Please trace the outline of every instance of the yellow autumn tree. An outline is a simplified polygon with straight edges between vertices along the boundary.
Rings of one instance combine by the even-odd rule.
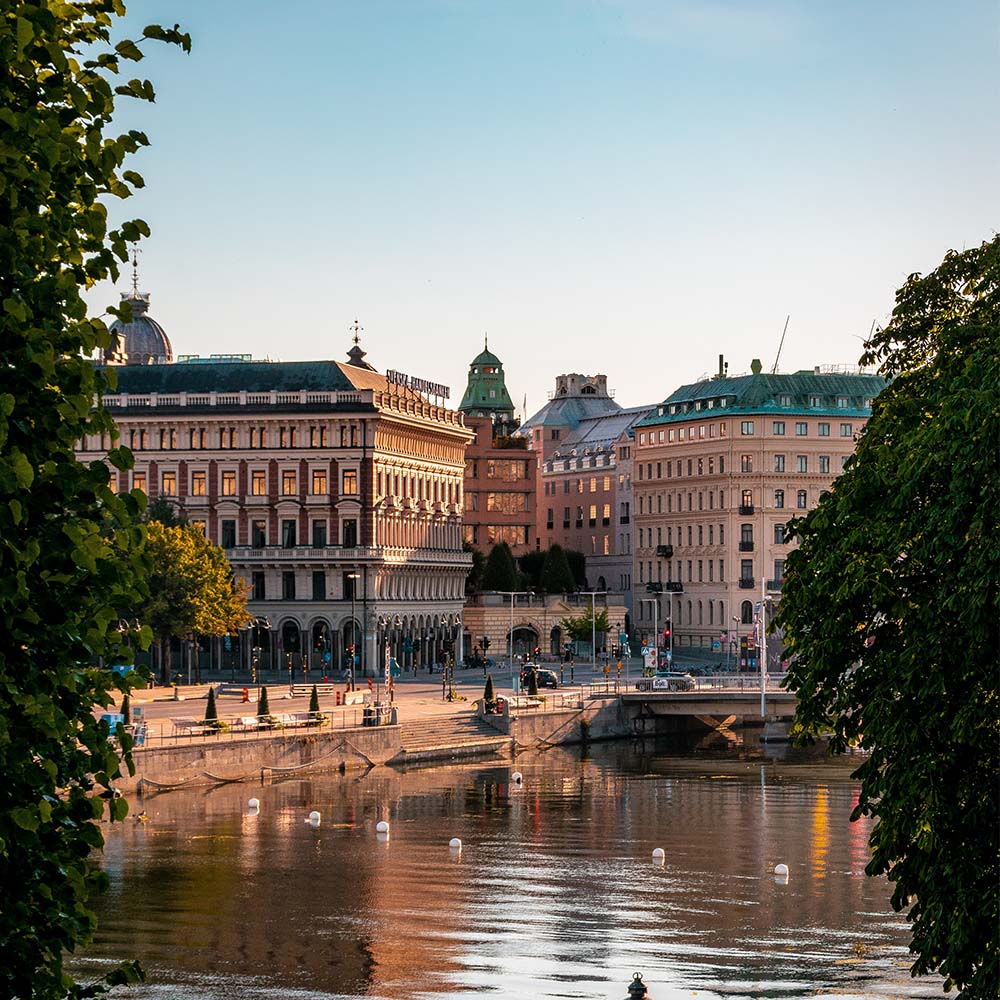
[[[168,683],[171,672],[171,639],[232,634],[249,623],[250,616],[246,608],[247,593],[244,581],[235,577],[223,550],[206,539],[200,530],[187,524],[167,525],[151,519],[147,527],[146,551],[151,558],[152,570],[149,579],[150,598],[137,612],[139,619],[150,627],[161,648],[161,682]]]

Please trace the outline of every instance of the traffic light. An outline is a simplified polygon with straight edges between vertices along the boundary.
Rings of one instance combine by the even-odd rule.
[[[536,646],[535,645],[533,652],[534,657],[537,658],[540,654],[540,647]]]

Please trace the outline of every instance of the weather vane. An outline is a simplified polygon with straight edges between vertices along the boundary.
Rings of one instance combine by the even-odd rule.
[[[138,256],[141,251],[135,244],[132,248],[132,275],[133,299],[138,299],[139,295],[138,262]]]
[[[358,345],[360,341],[360,332],[364,329],[360,324],[357,318],[356,318],[353,324],[348,328],[354,331],[353,341],[355,345]]]

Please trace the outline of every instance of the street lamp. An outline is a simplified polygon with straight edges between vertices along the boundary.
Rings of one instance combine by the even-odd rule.
[[[512,691],[516,691],[519,689],[515,686],[514,667],[513,640],[514,605],[516,596],[530,596],[530,592],[499,592],[501,595],[510,597],[510,621],[508,649],[511,678]]]
[[[355,690],[356,637],[356,582],[361,576],[357,572],[346,574],[345,579],[351,580],[351,650],[350,661],[348,669],[348,687],[351,692]]]

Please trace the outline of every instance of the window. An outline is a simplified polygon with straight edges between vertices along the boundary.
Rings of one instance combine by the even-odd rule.
[[[512,514],[525,512],[527,508],[527,495],[522,493],[508,493],[488,492],[487,497],[487,511]]]
[[[785,543],[785,524],[779,523],[774,525],[774,543],[780,545]]]
[[[741,581],[753,580],[753,560],[740,560],[741,571],[740,569],[740,577]]]
[[[256,571],[252,573],[252,592],[251,599],[255,601],[261,601],[265,600],[265,576],[264,572]]]
[[[176,496],[177,492],[177,479],[176,472],[170,471],[166,471],[162,473],[161,484],[161,493],[165,496]]]
[[[577,506],[576,511],[576,527],[579,528],[583,527],[583,506]]]
[[[312,599],[315,601],[321,601],[326,599],[326,575],[324,571],[315,569],[312,573]]]
[[[357,519],[345,519],[343,523],[342,545],[349,548],[357,546],[358,542]]]
[[[221,474],[221,494],[224,496],[235,496],[237,492],[236,470],[223,470]]]
[[[799,473],[808,473],[808,456],[804,455],[796,455],[796,471]]]
[[[808,436],[808,422],[796,422],[795,429],[796,436]]]
[[[262,548],[267,546],[267,522],[262,519],[256,519],[251,522],[251,546],[254,548]]]
[[[297,429],[293,427],[289,428],[281,427],[279,431],[280,447],[285,448],[292,448],[297,447]]]
[[[110,490],[113,492],[118,492],[118,473],[114,471],[109,471],[109,481],[108,485]]]
[[[251,449],[263,448],[267,448],[267,435],[266,428],[262,427],[250,428],[250,445]]]
[[[589,492],[593,493],[597,492],[597,477],[590,477],[589,484]]]
[[[326,495],[328,492],[327,469],[323,468],[314,468],[312,471],[312,495]]]
[[[283,496],[294,496],[297,492],[297,478],[295,470],[282,470],[281,477],[281,492]]]
[[[230,549],[236,547],[236,520],[225,519],[221,521],[220,542],[221,547],[225,549]]]
[[[819,422],[817,426],[818,430],[818,435],[822,437],[828,437],[830,434],[830,424],[827,422]]]
[[[357,470],[344,470],[343,475],[343,494],[356,496],[358,493],[358,475]]]
[[[597,512],[597,505],[589,505],[589,526],[592,527],[596,526]]]
[[[741,611],[740,616],[741,620],[741,624],[753,624],[753,609],[751,601],[744,601],[741,605]]]
[[[487,478],[499,479],[503,481],[516,481],[528,479],[526,460],[504,460],[487,460]]]
[[[819,472],[822,474],[830,474],[830,456],[819,456],[818,463],[819,461]]]
[[[836,399],[836,407],[844,409],[848,408],[848,404],[849,402],[848,397],[842,396],[838,396]]]
[[[295,600],[295,575],[294,571],[284,571],[282,574],[282,600]]]
[[[602,526],[609,526],[611,519],[611,503],[605,503],[602,508]]]
[[[785,436],[785,423],[782,421],[774,421],[772,427],[773,434],[776,436]]]
[[[267,493],[266,472],[263,470],[253,470],[251,473],[251,493],[255,496],[265,496]]]
[[[325,548],[327,545],[327,525],[326,521],[318,520],[314,520],[311,525],[312,539],[312,548]]]
[[[296,521],[293,519],[286,519],[281,521],[281,535],[282,541],[281,543],[283,548],[293,548],[296,544]]]
[[[571,507],[563,507],[563,528],[565,529],[570,527],[571,523]]]
[[[554,526],[554,512],[553,508],[547,508],[546,525],[547,530],[553,530]]]
[[[193,450],[203,449],[207,446],[206,433],[205,428],[196,428],[189,431],[189,447]]]
[[[850,423],[840,423],[840,436],[843,437],[849,438],[853,436],[853,425]]]
[[[196,471],[192,473],[191,486],[191,496],[206,496],[206,471]]]
[[[807,509],[807,491],[803,490],[798,490],[796,497],[796,504],[798,509]]]
[[[779,396],[779,406],[787,407],[792,405],[792,399],[791,395],[785,394]]]
[[[821,400],[820,396],[816,395],[809,395],[809,408],[818,408],[821,404]]]
[[[784,490],[778,489],[774,491],[774,507],[778,509],[784,508],[785,504],[785,499]]]
[[[776,454],[774,457],[774,467],[773,471],[780,473],[785,471],[785,454]]]
[[[177,447],[177,433],[176,429],[161,429],[159,433],[160,448],[172,450]]]
[[[741,421],[741,435],[754,435],[754,421]]]
[[[741,455],[741,473],[751,473],[753,470],[753,459],[752,455]]]

